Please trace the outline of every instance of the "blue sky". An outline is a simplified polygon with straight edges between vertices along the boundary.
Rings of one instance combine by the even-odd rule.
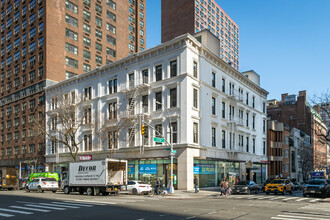
[[[297,94],[301,90],[307,90],[308,98],[330,89],[330,0],[215,0],[238,25],[240,29],[240,71],[244,71],[252,69],[256,71],[261,77],[261,86],[269,92],[268,99],[280,99],[281,93]],[[147,48],[150,48],[161,43],[161,0],[147,0]]]

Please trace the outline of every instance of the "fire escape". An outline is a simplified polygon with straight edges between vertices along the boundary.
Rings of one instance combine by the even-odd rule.
[[[128,84],[123,85],[121,92],[124,93],[128,101],[127,109],[119,113],[119,119],[117,127],[119,132],[126,130],[128,134],[122,143],[123,143],[122,147],[135,147],[136,145],[141,146],[144,140],[141,141],[141,135],[135,135],[140,129],[141,125],[144,121],[148,122],[150,119],[150,115],[147,107],[143,107],[142,98],[143,93],[148,94],[144,92],[149,90],[150,86],[148,82],[148,77],[144,76],[141,78],[136,79],[130,76]],[[135,137],[139,137],[136,140]]]

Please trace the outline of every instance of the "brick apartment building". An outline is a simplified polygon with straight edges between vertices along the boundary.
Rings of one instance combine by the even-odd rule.
[[[63,0],[59,1],[33,0],[1,0],[0,10],[1,16],[1,64],[0,125],[0,171],[6,167],[17,168],[21,161],[23,166],[23,175],[27,175],[31,166],[40,171],[44,169],[45,139],[39,136],[38,132],[33,123],[41,117],[44,110],[44,87],[104,65],[145,49],[146,38],[145,34],[146,26],[146,0],[129,0],[125,1],[107,0]]]
[[[326,163],[327,159],[327,147],[326,143],[323,138],[318,135],[319,132],[323,133],[326,132],[326,127],[319,114],[312,108],[307,101],[307,95],[306,91],[300,91],[298,98],[296,95],[282,94],[281,101],[273,100],[269,100],[267,103],[267,108],[268,118],[281,122],[287,125],[291,128],[296,128],[302,131],[310,137],[310,143],[312,147],[313,154],[309,157],[313,162],[313,170],[325,170]]]
[[[268,165],[268,178],[275,178],[281,176],[282,172],[283,156],[283,135],[284,127],[283,123],[275,121],[268,121],[267,124],[267,152],[269,164]]]
[[[200,31],[204,29],[209,29],[216,37],[220,39],[220,57],[237,70],[239,70],[239,27],[214,0],[162,0],[161,6],[162,8],[161,16],[162,20],[161,29],[162,33],[161,38],[162,43],[163,43],[183,34],[188,33],[192,34]]]

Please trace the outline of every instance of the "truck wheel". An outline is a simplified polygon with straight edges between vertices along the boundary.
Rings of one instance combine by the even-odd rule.
[[[269,192],[266,192],[267,195],[269,195]]]
[[[133,194],[136,195],[137,195],[137,189],[133,188],[132,191]]]
[[[70,190],[69,186],[65,186],[63,191],[64,191],[65,194],[70,194]]]
[[[285,188],[282,193],[282,195],[285,195],[286,191]]]
[[[54,193],[56,193],[56,189],[55,191],[51,191]]]
[[[103,197],[104,196],[108,196],[109,194],[109,192],[102,192]]]
[[[94,195],[94,191],[92,187],[88,187],[86,191],[88,196],[93,196]]]
[[[82,195],[84,194],[84,190],[83,189],[79,189],[79,194]]]
[[[293,194],[293,191],[291,190],[288,192],[291,194]]]

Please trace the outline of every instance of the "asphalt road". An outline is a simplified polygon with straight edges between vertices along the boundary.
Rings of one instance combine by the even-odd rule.
[[[207,197],[174,199],[169,196],[165,197],[158,196],[150,197],[142,195],[96,196],[79,195],[79,194],[66,195],[60,192],[55,194],[50,192],[40,193],[35,192],[27,193],[24,191],[0,191],[0,219],[44,219],[48,220],[55,219],[118,219],[141,220],[158,219],[156,220],[181,219],[262,219],[330,219],[330,203],[322,202],[316,198],[308,198],[304,199],[297,193],[290,195],[282,196],[268,195],[235,195],[225,198],[215,194]]]

